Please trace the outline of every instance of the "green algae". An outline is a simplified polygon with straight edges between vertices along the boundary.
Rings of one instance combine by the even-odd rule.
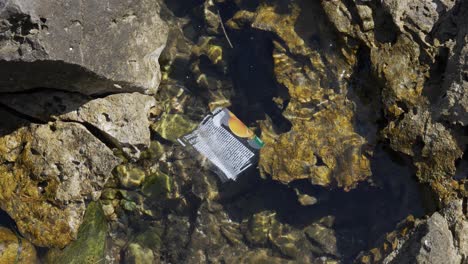
[[[166,174],[159,171],[157,172],[149,175],[147,179],[144,183],[142,187],[142,190],[143,194],[149,198],[160,198],[167,197],[167,195],[171,192],[172,188],[171,178]]]
[[[167,140],[174,142],[180,137],[190,132],[196,128],[197,124],[183,115],[177,114],[170,114],[164,113],[160,120],[153,125],[152,124],[152,129],[158,133],[162,137]]]
[[[88,206],[84,218],[83,223],[80,227],[78,233],[78,238],[62,250],[58,249],[51,249],[46,256],[46,263],[55,264],[69,263],[70,264],[92,264],[102,262],[105,257],[105,245],[108,226],[100,203],[96,202],[91,202]]]

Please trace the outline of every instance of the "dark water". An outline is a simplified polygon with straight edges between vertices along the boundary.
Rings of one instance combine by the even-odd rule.
[[[225,187],[224,195],[229,197],[223,203],[226,210],[233,220],[240,221],[256,213],[267,210],[274,211],[282,222],[301,229],[313,222],[330,215],[335,218],[334,229],[336,233],[338,250],[344,261],[351,261],[360,251],[374,247],[377,240],[387,232],[393,231],[398,223],[409,215],[417,217],[423,216],[425,212],[417,183],[412,169],[399,161],[392,160],[392,153],[386,150],[384,146],[379,145],[372,160],[372,182],[361,183],[358,187],[348,192],[341,190],[334,190],[312,185],[306,180],[292,182],[289,186],[270,180],[263,180],[259,178],[255,171],[245,175],[235,184],[245,187],[235,195],[229,194],[233,183],[228,183]],[[298,201],[294,188],[298,188],[302,192],[318,198],[318,203],[310,206],[302,206]]]
[[[392,152],[384,142],[378,142],[373,148],[373,155],[371,159],[372,178],[368,181],[360,183],[356,188],[348,192],[337,189],[330,189],[312,185],[306,180],[298,180],[287,185],[268,179],[262,179],[255,168],[240,177],[238,181],[219,184],[220,202],[233,221],[240,222],[257,213],[268,210],[276,212],[279,221],[301,229],[326,216],[333,216],[338,252],[345,264],[351,262],[360,251],[374,247],[377,240],[387,232],[394,230],[397,224],[409,215],[420,217],[426,213],[421,195],[421,188],[415,178],[415,170],[410,163]],[[287,89],[275,81],[272,56],[274,36],[270,33],[253,29],[248,29],[234,32],[226,29],[234,47],[228,60],[228,77],[232,81],[235,92],[232,98],[231,111],[247,124],[253,126],[259,120],[264,120],[267,116],[272,119],[275,130],[280,134],[291,130],[291,123],[282,116],[282,110],[271,99],[279,96],[285,99],[285,108],[288,102]],[[356,70],[354,86],[363,88],[350,91],[349,96],[361,106],[371,104],[372,96],[379,93],[364,85],[370,81],[366,75],[369,70],[366,64],[369,52],[362,50],[362,62]],[[192,10],[204,1],[178,1],[166,0],[165,2],[177,17],[187,16]],[[366,120],[367,112],[363,111],[357,119],[359,133],[365,137],[375,132],[380,125],[376,119]],[[233,3],[227,1],[219,5],[221,16],[224,22],[238,10]],[[294,189],[317,198],[318,202],[314,205],[304,206],[299,203]],[[308,35],[303,32],[308,41],[319,48],[330,39],[315,33]],[[14,221],[5,213],[0,210],[0,225],[16,229]],[[197,198],[186,197],[195,209],[190,220],[194,222],[196,217]],[[302,21],[306,24],[298,25],[299,30],[305,30],[308,21]],[[253,10],[259,2],[253,0],[250,4]],[[316,4],[307,4],[304,8],[313,8]],[[184,69],[177,69],[182,72],[181,76],[186,76]],[[147,225],[140,225],[137,229],[145,229]],[[372,95],[362,98],[362,94]],[[164,144],[171,144],[165,140]]]
[[[13,219],[5,212],[1,210],[0,211],[0,226],[16,229],[16,225]]]
[[[372,176],[368,182],[363,182],[356,188],[348,192],[311,185],[307,180],[293,181],[288,186],[269,179],[261,179],[257,170],[253,170],[241,176],[237,183],[230,182],[220,186],[221,202],[232,220],[240,222],[256,213],[268,210],[275,212],[280,221],[300,229],[326,216],[335,217],[334,229],[336,233],[338,250],[344,263],[348,263],[361,251],[374,247],[377,240],[387,232],[393,231],[398,223],[410,215],[421,218],[425,213],[419,186],[415,178],[415,171],[410,162],[402,159],[392,152],[384,142],[380,142],[375,145],[371,160]],[[228,77],[233,83],[235,94],[231,99],[232,105],[229,109],[248,125],[254,126],[258,120],[264,120],[267,116],[272,119],[275,130],[280,134],[291,130],[291,123],[282,116],[282,110],[271,99],[279,96],[285,99],[285,107],[288,102],[288,93],[285,87],[277,83],[274,75],[272,53],[274,36],[270,33],[254,29],[244,29],[240,31],[226,30],[233,45],[228,61]],[[380,90],[375,88],[376,81],[370,77],[369,60],[369,50],[363,50],[359,52],[359,62],[353,76],[348,97],[356,102],[357,106],[377,109],[369,115],[370,111],[357,110],[356,130],[364,137],[375,141],[378,128],[382,126],[380,113],[380,101]],[[326,46],[327,52],[331,52],[329,43],[336,41],[331,33],[321,34],[326,28],[311,24],[311,18],[305,14],[303,20],[296,26],[299,34],[316,50]],[[227,1],[218,5],[223,22],[232,16],[238,9],[235,4]],[[319,203],[309,206],[302,206],[298,201],[294,189],[317,198]],[[304,13],[316,8],[319,4],[301,1]],[[220,41],[225,41],[224,36],[220,36]],[[257,6],[252,2],[252,10]]]

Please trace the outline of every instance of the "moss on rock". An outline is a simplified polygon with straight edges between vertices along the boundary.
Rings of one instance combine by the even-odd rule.
[[[80,227],[78,234],[78,238],[62,250],[58,249],[52,249],[46,254],[46,263],[57,264],[65,263],[74,264],[92,264],[101,262],[105,257],[105,248],[108,225],[103,212],[100,203],[96,202],[91,202],[88,206],[84,218],[83,223]]]

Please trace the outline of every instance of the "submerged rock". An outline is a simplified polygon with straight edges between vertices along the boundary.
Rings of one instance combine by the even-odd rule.
[[[353,101],[347,97],[348,89],[346,83],[356,59],[348,55],[353,51],[331,47],[330,51],[323,51],[310,48],[303,35],[323,34],[323,38],[333,43],[335,37],[318,26],[326,22],[323,16],[318,10],[320,6],[302,2],[283,8],[280,3],[260,5],[253,13],[240,11],[228,22],[232,28],[239,29],[247,24],[256,29],[273,32],[279,40],[273,42],[274,73],[277,81],[287,88],[289,95],[280,100],[289,101],[282,115],[292,123],[291,131],[279,134],[275,130],[275,124],[264,122],[261,127],[265,147],[261,149],[259,166],[262,173],[270,175],[273,179],[286,183],[301,179],[309,179],[311,183],[317,185],[343,188],[349,190],[371,175],[370,164],[365,152],[365,147],[369,142],[357,132],[355,121],[357,115]],[[300,15],[306,10],[317,14],[318,24],[306,32],[303,27],[308,20]]]
[[[151,126],[153,130],[157,132],[163,138],[171,141],[175,143],[178,138],[192,131],[197,127],[197,123],[189,119],[185,115],[177,114],[166,114],[166,113],[162,115],[161,119],[156,122]]]
[[[4,264],[15,263],[30,263],[35,264],[37,261],[36,251],[34,247],[30,242],[16,234],[4,227],[0,227],[0,263],[6,263]]]
[[[108,229],[106,220],[100,204],[101,203],[93,202],[88,205],[83,221],[83,223],[80,227],[76,241],[74,241],[69,245],[63,249],[52,249],[47,253],[46,258],[47,263],[55,264],[64,263],[94,263],[105,262],[106,252],[105,253],[107,231]]]
[[[118,178],[122,187],[127,188],[135,188],[141,185],[145,179],[146,175],[144,171],[138,168],[122,165],[118,165],[115,170]]]
[[[154,255],[152,251],[150,249],[141,247],[142,246],[136,243],[131,243],[128,247],[126,251],[125,258],[125,263],[134,264],[150,264],[154,263]]]
[[[167,36],[167,27],[159,16],[159,5],[157,1],[140,0],[129,2],[118,2],[106,3],[87,0],[79,2],[67,1],[59,5],[47,0],[34,1],[12,0],[0,6],[1,39],[0,44],[0,70],[3,74],[0,78],[0,91],[19,91],[39,87],[57,88],[88,94],[97,94],[110,92],[137,91],[147,93],[155,93],[160,80],[160,75],[158,59],[164,47]]]
[[[120,161],[107,146],[96,138],[82,124],[57,122],[43,125],[33,124],[19,128],[12,133],[0,137],[0,145],[3,150],[0,156],[0,169],[1,173],[0,184],[1,191],[0,200],[0,207],[8,213],[15,221],[21,233],[35,244],[41,246],[48,246],[63,247],[76,237],[85,209],[84,201],[98,198],[103,187],[112,170]]]

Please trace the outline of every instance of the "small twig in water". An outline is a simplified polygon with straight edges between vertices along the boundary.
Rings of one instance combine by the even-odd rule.
[[[218,7],[217,9],[217,13],[219,20],[220,23],[224,34],[227,40],[230,47],[233,48],[234,48],[231,42],[229,37],[228,36],[222,20],[222,18],[220,14]]]

